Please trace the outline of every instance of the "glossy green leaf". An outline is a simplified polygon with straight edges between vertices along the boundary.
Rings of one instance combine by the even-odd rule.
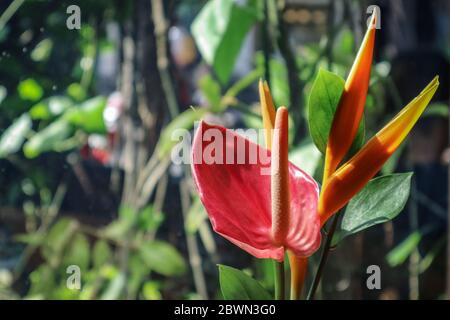
[[[244,4],[231,0],[211,0],[206,3],[193,22],[191,30],[197,45],[203,57],[208,64],[212,66],[219,80],[224,84],[228,82],[234,67],[235,61],[240,51],[243,40],[250,29],[259,18],[258,14],[260,6],[257,1],[248,1]]]
[[[42,130],[33,135],[25,144],[23,148],[24,153],[27,158],[34,158],[38,156],[43,152],[52,151],[58,148],[73,132],[72,125],[63,119],[60,119],[52,123]]]
[[[275,276],[276,276],[272,259],[258,259],[255,261],[256,267],[256,272],[255,277],[261,284],[265,288],[269,290],[275,287]]]
[[[270,300],[271,298],[270,294],[264,289],[260,283],[245,273],[237,269],[228,266],[222,265],[218,265],[219,271],[219,278],[221,290],[223,296],[225,300]]]
[[[153,242],[148,242],[142,245],[140,249],[140,253],[142,260],[146,263],[147,267],[156,272],[166,276],[176,276],[181,275],[186,272],[186,265],[184,260],[180,253],[171,245],[165,242],[159,241],[151,241]]]
[[[29,78],[19,83],[17,89],[20,97],[25,100],[36,101],[40,99],[43,95],[43,93],[44,93],[42,88],[37,81],[31,78]]]
[[[344,214],[341,225],[341,239],[346,236],[356,233],[375,225],[389,221],[396,217],[403,209],[409,197],[412,173],[398,173],[379,177],[371,180],[349,203]]]
[[[345,82],[342,78],[335,74],[322,69],[321,69],[312,86],[308,103],[308,120],[310,133],[313,140],[318,149],[324,154],[325,152],[329,134],[331,129],[333,118],[341,96],[344,89]],[[358,129],[358,131],[352,146],[350,153],[354,153],[364,142],[364,121],[362,120]]]
[[[10,154],[17,152],[21,147],[27,135],[30,131],[32,126],[32,123],[29,115],[25,113],[13,122],[13,124],[4,131],[0,138],[0,159]]]
[[[180,114],[167,125],[163,130],[160,137],[158,144],[158,152],[161,159],[166,156],[179,141],[174,138],[173,136],[176,130],[189,130],[193,128],[195,122],[198,121],[206,114],[207,110],[203,108],[196,109],[190,109],[186,110]]]

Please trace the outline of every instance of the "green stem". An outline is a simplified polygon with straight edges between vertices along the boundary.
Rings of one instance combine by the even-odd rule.
[[[335,232],[337,224],[339,212],[334,215],[333,219],[332,224],[328,233],[327,232],[326,241],[324,247],[321,254],[319,265],[317,270],[312,284],[307,297],[307,300],[313,300],[316,291],[320,282],[327,259],[331,248],[333,236]]]
[[[284,265],[284,261],[280,262],[274,260],[275,276],[275,299],[278,300],[284,300],[285,298],[285,284]]]
[[[267,1],[270,1],[268,0],[264,0],[263,3],[264,16],[262,32],[263,53],[264,55],[264,75],[265,79],[269,85],[269,87],[271,83],[270,70],[270,62],[271,50],[269,24],[269,20],[268,5]]]

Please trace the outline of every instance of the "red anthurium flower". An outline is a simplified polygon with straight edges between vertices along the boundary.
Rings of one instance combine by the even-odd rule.
[[[271,152],[226,128],[201,122],[194,139],[192,154],[192,169],[194,180],[199,192],[201,200],[207,211],[214,230],[233,243],[257,258],[270,258],[283,262],[285,250],[289,250],[298,257],[309,256],[317,250],[320,244],[320,221],[317,213],[318,195],[318,186],[310,176],[287,160],[287,108],[278,108],[276,118]]]

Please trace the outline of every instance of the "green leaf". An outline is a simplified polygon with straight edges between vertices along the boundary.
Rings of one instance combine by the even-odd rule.
[[[3,158],[8,155],[16,152],[19,150],[23,143],[32,126],[32,122],[29,115],[25,113],[15,120],[12,125],[5,130],[0,139],[0,158]]]
[[[348,26],[344,26],[338,33],[336,41],[333,42],[332,53],[334,61],[347,66],[350,67],[352,61],[354,56],[355,44],[353,33]]]
[[[179,129],[184,130],[189,130],[193,127],[195,122],[200,120],[205,114],[207,110],[203,108],[198,109],[190,109],[186,110],[180,114],[169,123],[163,130],[160,136],[158,144],[158,151],[160,158],[162,158],[171,152],[172,148],[179,142],[171,136],[176,132],[174,131]]]
[[[42,253],[48,262],[54,266],[58,263],[61,256],[63,250],[69,242],[78,224],[74,221],[66,218],[62,218],[52,226],[50,230],[45,238],[42,248]]]
[[[141,257],[148,267],[154,271],[163,275],[168,276],[178,276],[184,274],[186,270],[186,265],[184,260],[180,253],[171,245],[165,242],[159,241],[154,241],[143,244],[140,249],[140,253]]]
[[[409,197],[412,173],[398,173],[379,177],[372,180],[349,202],[341,223],[341,239],[347,236],[361,231],[374,225],[386,222],[396,217],[403,209]]]
[[[313,177],[319,165],[321,160],[321,154],[315,145],[311,142],[306,143],[301,145],[292,150],[289,154],[289,158],[291,162],[297,166]]]
[[[215,112],[219,112],[221,109],[221,91],[220,84],[212,78],[210,74],[207,74],[201,78],[199,82],[199,86],[208,103],[208,106]]]
[[[391,267],[395,267],[402,264],[412,253],[416,249],[422,238],[422,234],[420,231],[416,231],[411,234],[403,241],[389,252],[386,257],[388,263]]]
[[[342,78],[335,74],[322,69],[320,69],[319,73],[311,89],[308,105],[308,120],[310,133],[313,140],[318,149],[325,155],[326,147],[334,115],[344,88],[345,82]],[[362,120],[350,151],[352,153],[356,151],[364,142],[364,121]]]
[[[77,101],[81,101],[85,99],[87,94],[86,93],[85,89],[78,83],[72,83],[67,87],[66,91],[68,95],[69,96],[73,99]]]
[[[98,96],[87,100],[75,108],[71,108],[64,113],[63,117],[70,123],[88,133],[99,133],[101,134],[106,132],[106,128],[103,117],[103,112],[106,105],[106,98],[102,96]]]
[[[102,231],[105,236],[109,238],[113,238],[119,240],[124,237],[125,237],[127,232],[135,225],[137,220],[137,216],[136,212],[133,208],[126,206],[121,206],[119,210],[119,219],[112,222],[107,226]]]
[[[288,79],[287,69],[285,63],[276,58],[269,58],[270,82],[270,89],[274,102],[276,106],[290,106],[290,91]],[[262,52],[258,52],[255,56],[255,61],[258,69],[262,70],[261,76],[263,76],[263,72],[265,67],[265,58]]]
[[[275,272],[272,259],[258,259],[255,261],[256,265],[256,273],[255,277],[261,284],[265,289],[269,290],[273,289],[275,285]]]
[[[33,50],[30,55],[33,60],[38,62],[41,61],[47,60],[51,53],[52,47],[53,49],[53,42],[50,38],[46,38],[39,42]]]
[[[93,265],[95,268],[99,268],[105,264],[109,262],[112,257],[112,252],[110,247],[108,243],[104,240],[100,240],[95,243],[93,250],[92,257],[93,261]]]
[[[48,98],[41,101],[32,107],[29,112],[32,119],[37,120],[47,120],[53,117],[57,116],[61,114],[66,110],[73,105],[72,101],[68,98],[64,96],[53,96]]]
[[[20,97],[24,100],[36,101],[40,99],[43,95],[43,90],[41,86],[33,79],[29,78],[20,82],[17,89]]]
[[[185,228],[188,233],[195,233],[208,216],[207,215],[206,211],[198,196],[196,196],[191,207],[188,212],[187,215],[185,223]]]
[[[250,29],[258,19],[258,10],[261,8],[257,1],[248,1],[247,4],[239,4],[231,0],[211,0],[205,4],[201,11],[197,16],[192,24],[191,31],[202,56],[208,64],[212,66],[220,81],[224,84],[228,82],[234,67],[235,61],[240,51],[243,40]]]
[[[156,231],[164,220],[164,216],[162,212],[155,210],[153,206],[152,205],[148,205],[143,209],[139,212],[139,214],[137,218],[137,222],[140,229],[144,231]]]
[[[225,300],[270,300],[271,298],[270,294],[264,289],[260,283],[248,275],[241,271],[237,269],[228,266],[222,265],[218,265],[219,269],[219,278],[221,290],[223,296]]]
[[[73,265],[77,265],[82,271],[87,271],[89,266],[90,260],[90,248],[88,240],[84,234],[78,233],[74,237],[70,243],[69,248],[65,254],[64,262],[66,266]]]
[[[38,156],[44,152],[56,150],[73,132],[72,125],[63,119],[58,119],[42,130],[33,135],[25,144],[23,148],[24,153],[27,158],[34,158]]]
[[[37,232],[33,233],[27,233],[16,235],[13,240],[23,243],[34,246],[38,246],[41,245],[44,240],[46,235],[41,232]]]
[[[161,300],[162,298],[161,293],[159,289],[160,285],[156,282],[154,281],[148,281],[146,282],[145,282],[142,289],[142,293],[145,299],[148,300]]]
[[[262,77],[264,73],[264,69],[259,66],[256,69],[250,72],[237,81],[226,91],[225,96],[227,98],[232,98],[236,97],[239,93],[253,84],[257,81]]]
[[[121,272],[111,280],[108,286],[105,291],[102,295],[100,299],[103,300],[113,300],[118,299],[121,295],[126,284],[126,275],[122,272]]]
[[[27,299],[36,297],[41,299],[46,297],[46,295],[50,294],[54,288],[56,284],[55,278],[56,276],[54,270],[47,264],[41,264],[38,268],[33,271],[29,276],[30,288],[27,294]]]
[[[142,286],[143,281],[147,278],[149,271],[142,259],[139,255],[139,253],[133,252],[128,260],[129,276],[127,280],[127,288],[129,296],[135,296]]]

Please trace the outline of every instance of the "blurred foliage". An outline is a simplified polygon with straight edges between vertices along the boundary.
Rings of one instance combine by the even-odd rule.
[[[233,1],[225,0],[212,0],[206,4],[196,18],[192,25],[192,33],[196,40],[199,49],[206,62],[212,66],[218,78],[223,84],[227,83],[232,73],[235,61],[240,51],[244,39],[250,29],[257,20],[261,18],[262,8],[262,1],[252,0],[239,4]]]
[[[99,229],[95,229],[68,218],[61,218],[45,232],[41,231],[31,234],[18,235],[17,240],[26,244],[39,251],[44,260],[40,266],[30,274],[31,285],[26,297],[30,299],[94,299],[142,298],[159,299],[162,291],[172,284],[166,281],[164,283],[158,275],[173,277],[183,275],[186,271],[186,266],[184,260],[178,251],[168,243],[152,239],[161,222],[161,213],[156,212],[150,205],[139,213],[134,212],[128,208],[121,208],[119,218],[109,225]],[[68,275],[67,268],[72,265],[77,265],[81,271],[81,290],[72,290],[66,286]],[[117,256],[124,245],[129,247],[127,258]],[[124,281],[123,273],[124,267],[130,272],[128,281]],[[132,237],[128,234],[133,229]]]
[[[99,228],[84,224],[73,218],[57,215],[66,192],[55,169],[71,167],[71,159],[78,159],[82,149],[94,133],[106,137],[106,128],[103,115],[107,99],[99,94],[95,73],[99,53],[121,49],[107,37],[107,24],[125,25],[130,19],[133,8],[132,2],[90,1],[78,2],[83,14],[81,31],[70,31],[65,28],[66,10],[71,1],[27,1],[0,32],[0,193],[0,206],[20,207],[26,216],[26,234],[16,235],[15,240],[25,245],[21,250],[21,258],[14,270],[0,269],[0,295],[5,291],[8,298],[59,299],[110,299],[125,298],[160,299],[171,294],[178,298],[197,298],[190,282],[179,279],[190,271],[182,254],[158,234],[168,216],[151,202],[140,211],[123,205],[112,222]],[[285,105],[290,108],[290,137],[309,120],[309,129],[299,141],[291,139],[290,160],[320,181],[324,148],[337,102],[343,89],[343,81],[356,53],[355,37],[346,23],[324,37],[324,41],[303,44],[294,51],[301,88],[292,88],[288,81],[288,69],[274,40],[272,52],[255,52],[253,70],[238,80],[233,77],[237,58],[248,33],[264,21],[261,1],[210,0],[200,2],[203,6],[191,24],[192,35],[205,63],[211,69],[199,80],[198,89],[205,101],[204,105],[184,109],[164,126],[156,147],[157,159],[166,159],[177,143],[173,138],[177,129],[192,130],[196,121],[210,115],[239,114],[240,125],[260,129],[262,125],[257,102],[241,97],[246,90],[255,91],[257,81],[266,74],[270,75],[271,90],[276,106]],[[354,200],[346,210],[342,227],[347,235],[396,216],[405,205],[407,194],[398,203],[384,202],[390,209],[382,212],[374,209],[393,189],[393,179],[402,179],[402,193],[409,192],[409,174],[377,178],[388,182],[374,188],[378,180],[373,180]],[[261,260],[256,263],[254,275],[221,265],[219,269],[223,297],[248,298],[267,298],[273,287],[273,267],[271,261]],[[387,96],[398,96],[392,83],[389,61],[380,61],[373,66],[365,115],[353,152],[363,144],[365,135],[371,137],[387,115],[385,109]],[[210,230],[206,213],[198,197],[194,197],[183,221],[187,235],[198,236],[211,258],[216,254],[215,241],[206,230]],[[404,262],[422,240],[422,232],[416,231],[386,257],[390,265],[395,266]],[[361,198],[370,197],[365,219],[355,220],[356,225],[346,223],[345,217],[357,215],[351,206]],[[67,268],[77,264],[81,270],[81,291],[67,288]],[[434,248],[423,258],[421,268],[426,269],[443,246],[440,239]],[[448,106],[437,104],[429,107],[427,115],[448,117]],[[385,175],[394,172],[401,155],[400,149],[382,170]],[[29,277],[29,284],[18,293],[14,291],[12,278]],[[200,6],[199,1],[176,1],[180,13]],[[302,104],[295,108],[290,107],[290,91],[297,90]],[[41,259],[32,271],[27,269],[27,264],[35,254]],[[277,19],[268,19],[271,28],[278,29]],[[239,292],[231,291],[232,287],[243,288]],[[230,282],[238,284],[227,287]]]

